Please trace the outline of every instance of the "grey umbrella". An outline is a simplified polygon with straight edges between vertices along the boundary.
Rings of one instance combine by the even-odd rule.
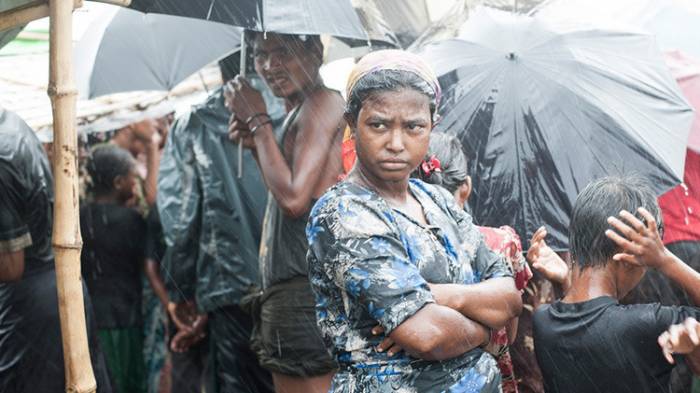
[[[370,45],[374,41],[399,47],[397,39],[381,16],[376,4],[369,0],[235,0],[136,0],[131,3],[130,7],[144,12],[169,14],[225,23],[260,32],[271,32],[287,34],[298,34],[329,35],[345,41],[349,46],[361,46]],[[237,176],[242,177],[242,144],[239,144],[238,153],[239,172]],[[241,71],[245,70],[246,49],[244,44],[241,51]]]
[[[74,47],[76,74],[82,77],[77,81],[80,95],[87,98],[118,92],[146,90],[170,90],[177,84],[209,63],[219,59],[239,48],[242,29],[229,25],[170,15],[147,14],[116,6],[109,6],[104,9],[103,14],[97,17]]]

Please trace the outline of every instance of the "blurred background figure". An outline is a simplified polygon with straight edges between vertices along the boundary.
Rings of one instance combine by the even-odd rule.
[[[81,257],[82,274],[94,302],[98,333],[112,377],[115,391],[120,393],[145,392],[143,344],[142,291],[142,273],[145,261],[146,222],[138,211],[128,206],[135,194],[137,179],[136,161],[128,151],[114,145],[107,144],[95,147],[88,158],[87,167],[90,178],[89,189],[91,201],[81,206],[81,230],[84,242]]]
[[[13,113],[0,108],[0,388],[0,392],[38,392],[57,393],[65,391],[64,364],[58,309],[58,300],[51,237],[53,214],[53,181],[48,162],[41,145],[34,132],[23,120]],[[95,323],[88,291],[83,288],[91,360],[97,383],[97,392],[112,392],[109,377],[97,339]]]

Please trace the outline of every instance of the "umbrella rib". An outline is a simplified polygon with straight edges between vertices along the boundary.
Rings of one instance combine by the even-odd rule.
[[[211,0],[205,20],[210,20],[213,9],[216,2],[216,0]]]

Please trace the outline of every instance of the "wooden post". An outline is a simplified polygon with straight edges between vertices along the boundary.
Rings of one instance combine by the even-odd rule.
[[[54,140],[53,170],[55,185],[55,198],[53,232],[52,236],[55,259],[59,309],[65,367],[66,392],[73,393],[96,392],[96,383],[93,373],[88,345],[80,267],[80,255],[82,244],[79,222],[78,171],[77,162],[76,101],[77,91],[73,80],[72,59],[72,22],[73,0],[49,0],[50,22],[50,71],[48,94],[52,101]]]

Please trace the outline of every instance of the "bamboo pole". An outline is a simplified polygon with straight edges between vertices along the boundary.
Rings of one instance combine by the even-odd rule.
[[[54,150],[53,170],[55,185],[55,198],[53,232],[52,237],[56,268],[56,276],[65,370],[66,392],[73,393],[96,392],[96,383],[93,373],[88,346],[80,266],[80,256],[82,241],[80,233],[79,218],[76,120],[75,116],[77,91],[73,80],[72,61],[72,22],[73,0],[49,0],[50,16],[50,58],[48,94],[51,98],[54,123]]]

